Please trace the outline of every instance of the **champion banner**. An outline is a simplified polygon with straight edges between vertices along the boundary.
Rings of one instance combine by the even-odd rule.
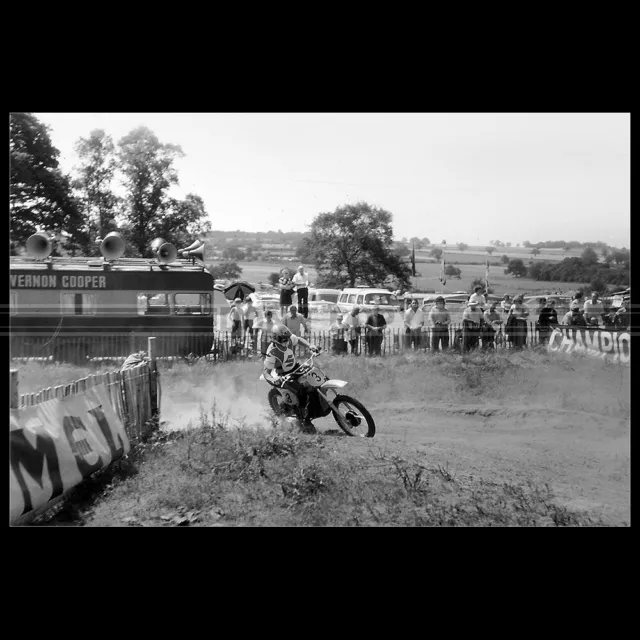
[[[548,345],[548,352],[580,353],[594,357],[598,357],[610,362],[616,362],[630,367],[630,332],[613,332],[602,330],[579,329],[571,327],[562,329],[555,329],[551,334]]]
[[[111,406],[105,385],[97,385],[78,395],[54,399],[39,404],[14,411],[10,423],[10,521],[39,508],[81,482],[85,478],[129,452],[130,444],[123,425]]]

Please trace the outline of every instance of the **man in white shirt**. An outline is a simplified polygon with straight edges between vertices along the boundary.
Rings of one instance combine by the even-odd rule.
[[[586,300],[583,307],[584,315],[587,325],[592,325],[596,322],[599,324],[603,323],[604,309],[602,302],[599,301],[598,292],[592,292],[590,300]]]
[[[404,313],[405,339],[405,349],[411,349],[411,344],[413,343],[416,350],[420,348],[421,344],[421,338],[422,328],[424,325],[424,316],[422,311],[419,307],[418,299],[413,299],[410,308]]]
[[[348,335],[348,339],[351,349],[351,355],[357,355],[359,350],[360,337],[361,333],[361,325],[359,317],[360,310],[358,306],[354,306],[350,313],[343,318],[343,323],[349,327]]]
[[[431,348],[432,352],[438,352],[440,345],[445,349],[449,348],[449,327],[451,324],[451,317],[449,312],[445,307],[445,301],[442,296],[438,296],[435,301],[435,304],[429,312],[429,317],[432,326],[431,333]]]
[[[469,300],[462,316],[463,332],[463,351],[468,351],[478,346],[482,326],[484,318],[483,313],[480,309],[478,302]]]
[[[254,332],[254,324],[258,317],[258,311],[254,305],[251,297],[249,295],[243,308],[243,328],[245,339],[248,332],[252,350],[255,352],[257,332]]]
[[[308,295],[309,279],[308,275],[304,270],[304,266],[300,265],[296,273],[293,277],[293,282],[297,296],[297,302],[300,312],[306,320],[308,317]]]
[[[476,302],[480,310],[481,310],[483,314],[486,306],[486,300],[484,295],[482,294],[483,288],[481,285],[476,285],[474,288],[474,293],[469,297],[469,302]]]

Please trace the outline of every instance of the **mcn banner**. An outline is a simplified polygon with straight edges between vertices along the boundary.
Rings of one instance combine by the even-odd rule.
[[[25,407],[12,412],[10,423],[10,521],[41,507],[51,500],[61,495],[93,473],[129,452],[130,445],[123,425],[111,406],[107,390],[103,384],[86,390],[83,394],[50,400],[31,407]]]

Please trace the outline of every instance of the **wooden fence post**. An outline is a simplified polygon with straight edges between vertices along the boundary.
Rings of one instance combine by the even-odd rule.
[[[19,409],[18,378],[18,369],[10,369],[11,379],[10,405],[10,409]]]
[[[148,337],[148,355],[150,362],[150,403],[152,416],[156,416],[158,413],[158,406],[157,383],[158,376],[157,365],[156,337]]]

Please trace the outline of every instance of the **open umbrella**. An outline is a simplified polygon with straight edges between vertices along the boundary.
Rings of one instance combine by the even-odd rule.
[[[254,293],[255,289],[252,285],[245,281],[238,281],[240,282],[235,282],[227,286],[224,290],[225,297],[230,300],[234,300],[236,298],[240,298],[243,300],[250,293]]]

